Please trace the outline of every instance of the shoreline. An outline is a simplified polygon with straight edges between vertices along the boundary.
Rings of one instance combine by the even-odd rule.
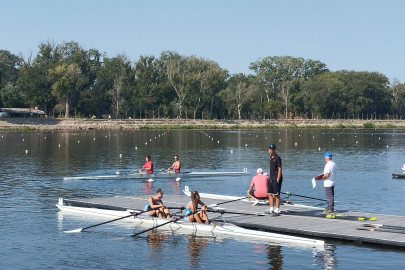
[[[350,119],[288,119],[244,120],[205,120],[183,119],[97,119],[75,118],[66,119],[52,118],[2,118],[0,121],[0,130],[98,130],[136,130],[159,129],[210,129],[227,130],[250,129],[266,129],[289,128],[356,128],[360,129],[365,128],[405,128],[405,120],[372,120]]]

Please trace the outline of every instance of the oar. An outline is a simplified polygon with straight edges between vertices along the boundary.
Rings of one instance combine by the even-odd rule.
[[[144,233],[155,229],[161,227],[170,223],[174,223],[180,220],[182,218],[180,217],[174,217],[169,221],[161,224],[145,230],[138,233],[131,235],[134,237]],[[191,213],[189,214],[182,216],[185,217],[193,214],[195,213]],[[181,210],[185,209],[183,208],[185,207],[180,207]]]
[[[226,214],[230,214],[243,215],[260,216],[268,216],[268,215],[261,213],[251,213],[237,212],[229,211],[219,210],[211,209],[207,209],[206,211],[215,213]]]
[[[326,199],[322,199],[311,197],[301,195],[295,194],[288,192],[280,192],[282,193],[290,196],[291,195],[295,196],[300,197],[311,199],[323,201],[327,201]]]
[[[364,227],[358,227],[356,228],[360,230],[375,231],[387,232],[394,233],[398,233],[405,234],[405,231],[402,229],[396,229],[382,228]]]
[[[153,227],[146,230],[140,232],[133,235],[132,236],[134,237],[138,235],[142,234],[151,230],[153,230],[159,227],[161,227],[168,224],[173,222],[174,223],[178,221],[179,219],[180,221],[180,217],[175,217],[173,218],[169,221]]]
[[[66,233],[76,233],[81,232],[90,228],[91,228],[102,225],[116,221],[127,218],[132,216],[136,216],[142,213],[147,212],[153,210],[153,209],[149,210],[146,210],[138,212],[133,213],[129,215],[118,218],[112,220],[97,224],[83,228],[81,228],[73,230],[67,231],[63,231]]]
[[[63,231],[66,233],[76,233],[81,232],[90,228],[91,228],[109,223],[123,219],[133,216],[137,216],[140,214],[154,210],[156,209],[150,209],[148,210],[144,210],[139,212],[135,212],[129,215],[122,217],[118,218],[108,221],[90,226],[73,230],[67,231]],[[168,209],[179,209],[183,210],[185,208],[183,207],[168,207]]]
[[[208,207],[212,207],[227,203],[228,203],[241,200],[249,197],[244,196],[246,197],[237,198],[239,199],[234,199],[232,200],[219,203],[210,205],[208,205]]]
[[[405,227],[403,226],[386,225],[382,224],[364,224],[363,227],[381,228],[383,228],[395,230],[405,230]]]
[[[292,211],[285,211],[281,214],[294,215],[305,216],[316,217],[332,219],[339,219],[358,220],[368,220],[372,221],[373,220],[377,220],[377,218],[375,217],[354,216],[350,216],[345,214],[334,214],[314,213],[302,212]]]

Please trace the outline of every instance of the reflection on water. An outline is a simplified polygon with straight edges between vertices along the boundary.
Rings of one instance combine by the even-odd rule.
[[[187,237],[188,241],[187,248],[188,248],[189,266],[192,269],[198,266],[200,261],[204,258],[204,249],[207,244],[207,239],[203,237],[199,237],[194,235],[188,235]]]
[[[336,259],[335,256],[336,245],[328,244],[326,244],[325,247],[324,251],[317,253],[313,254],[315,258],[314,263],[318,265],[323,265],[325,270],[331,270],[336,269],[336,268],[338,264]]]
[[[280,270],[282,269],[283,263],[283,259],[282,250],[281,246],[275,245],[269,245],[267,248],[268,252],[268,256],[267,256],[269,260],[269,264],[271,265],[271,269]]]

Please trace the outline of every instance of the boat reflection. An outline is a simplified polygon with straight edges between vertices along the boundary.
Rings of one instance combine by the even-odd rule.
[[[189,235],[187,236],[188,240],[188,246],[187,244],[188,251],[190,268],[193,269],[199,266],[198,265],[198,264],[203,257],[205,249],[203,248],[207,246],[207,239],[203,237],[199,237],[195,235]]]
[[[337,261],[335,255],[336,245],[329,244],[325,244],[324,249],[322,252],[317,252],[319,253],[314,254],[315,259],[315,263],[318,265],[323,265],[325,270],[329,270],[336,269],[337,265]]]
[[[156,231],[150,230],[152,231],[148,231],[147,242],[148,246],[153,249],[153,254],[154,252],[158,252],[161,250],[163,241],[168,239],[168,235],[167,234]]]

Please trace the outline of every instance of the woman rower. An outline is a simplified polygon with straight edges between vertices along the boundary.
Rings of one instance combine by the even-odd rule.
[[[149,216],[153,216],[161,218],[170,218],[170,212],[163,203],[162,201],[163,193],[160,188],[159,188],[154,196],[149,197],[145,205],[145,207],[144,211],[151,210],[149,211],[144,213],[144,215]]]
[[[145,170],[147,174],[152,174],[153,172],[153,162],[152,162],[150,157],[148,154],[145,158],[145,162],[143,167],[139,171],[139,173],[145,173]]]
[[[180,170],[181,164],[179,160],[178,155],[176,155],[175,154],[174,159],[175,160],[171,167],[168,168],[168,173],[180,173]]]
[[[192,191],[191,194],[191,200],[187,205],[186,207],[184,220],[187,221],[191,222],[204,223],[209,224],[209,222],[208,217],[206,213],[207,207],[200,199],[200,195],[199,195],[198,191]],[[201,211],[197,212],[199,203],[202,206]]]

